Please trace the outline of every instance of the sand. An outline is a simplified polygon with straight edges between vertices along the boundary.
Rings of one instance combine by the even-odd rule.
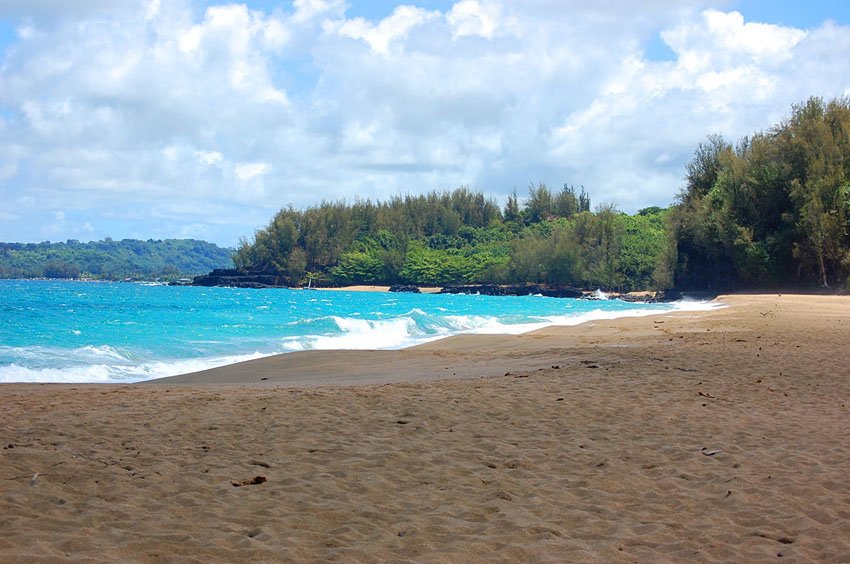
[[[720,297],[730,308],[706,313],[684,313],[550,328],[520,336],[470,336],[453,338],[404,351],[305,354],[266,359],[151,384],[130,386],[0,385],[0,561],[112,560],[153,561],[320,560],[365,561],[768,561],[850,561],[850,298],[762,295]]]

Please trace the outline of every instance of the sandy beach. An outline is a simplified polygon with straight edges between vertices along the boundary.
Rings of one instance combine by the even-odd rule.
[[[850,554],[850,297],[789,295],[736,295],[717,298],[729,307],[708,312],[687,312],[549,328],[519,336],[459,336],[400,351],[320,351],[289,354],[139,385],[1,385],[0,394],[0,561],[365,561],[785,561],[849,562]]]

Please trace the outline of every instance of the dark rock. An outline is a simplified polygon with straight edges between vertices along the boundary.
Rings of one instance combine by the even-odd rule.
[[[656,297],[656,301],[661,302],[668,302],[677,301],[685,299],[708,301],[714,299],[718,296],[718,292],[691,290],[682,290],[673,288],[675,289],[667,289],[657,292]]]
[[[443,287],[440,293],[449,294],[476,294],[496,296],[509,296],[540,295],[548,297],[571,298],[578,298],[582,296],[581,290],[572,287],[560,286],[553,286],[538,284],[506,285],[484,284],[478,285],[447,285]]]
[[[390,292],[398,292],[415,293],[419,293],[421,292],[419,287],[415,285],[407,285],[395,284],[397,285],[392,285],[389,289]]]
[[[217,286],[244,288],[257,288],[280,287],[285,286],[283,278],[272,272],[243,272],[236,269],[216,269],[206,275],[196,276],[193,281],[192,285],[208,287]]]
[[[658,300],[657,296],[649,295],[636,295],[626,293],[628,294],[622,294],[617,296],[616,298],[626,302],[635,303],[656,303]]]

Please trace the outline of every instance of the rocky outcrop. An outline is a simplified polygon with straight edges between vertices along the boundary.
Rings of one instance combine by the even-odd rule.
[[[509,285],[480,284],[478,285],[448,285],[443,287],[440,293],[447,294],[476,294],[496,296],[511,296],[540,295],[548,297],[569,298],[579,298],[583,295],[582,290],[570,287],[535,284]]]
[[[422,293],[419,287],[415,285],[407,285],[398,284],[390,286],[389,291],[392,292],[417,293]]]
[[[668,302],[677,301],[685,299],[690,300],[709,301],[715,299],[719,294],[719,292],[692,290],[668,289],[658,291],[656,298],[657,301],[662,302]]]
[[[281,287],[285,287],[285,282],[281,277],[274,273],[266,272],[245,272],[235,269],[216,269],[208,274],[195,277],[192,285],[209,287],[214,286],[219,286],[243,288],[260,288]]]

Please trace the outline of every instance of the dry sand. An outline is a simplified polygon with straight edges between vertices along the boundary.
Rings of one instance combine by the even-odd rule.
[[[267,359],[143,386],[3,385],[0,389],[0,561],[112,560],[153,561],[320,560],[369,561],[646,561],[735,560],[850,561],[850,298],[763,295],[722,297],[728,309],[601,322],[510,337],[463,336],[404,351],[305,354]]]

